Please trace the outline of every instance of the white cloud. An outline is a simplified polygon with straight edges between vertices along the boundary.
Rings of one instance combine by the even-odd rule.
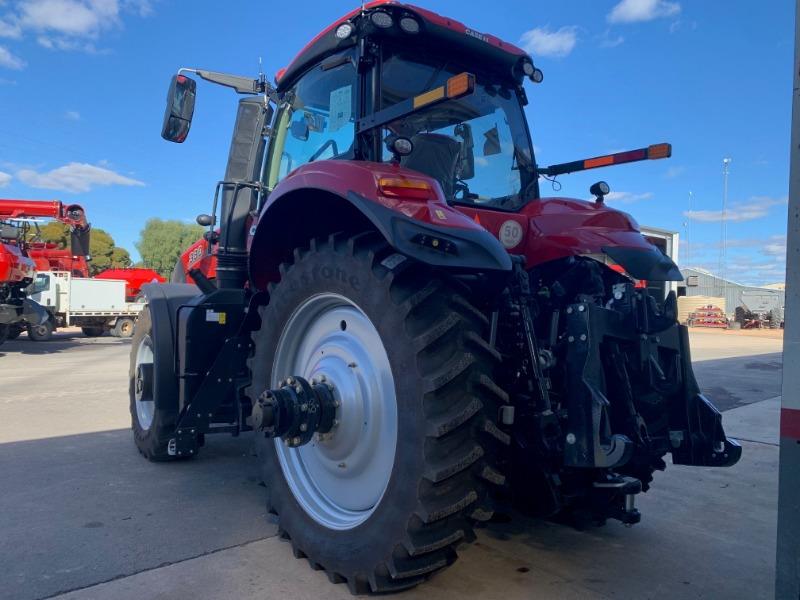
[[[622,0],[615,5],[607,16],[607,21],[613,23],[628,23],[648,21],[660,18],[677,15],[681,11],[681,7],[679,3],[666,0]]]
[[[24,33],[29,32],[35,34],[36,41],[45,48],[64,51],[78,50],[93,53],[99,52],[94,43],[104,31],[122,27],[122,17],[129,13],[144,17],[153,13],[152,2],[148,0],[17,0],[7,4],[9,8],[4,15],[0,15],[0,37],[13,38],[21,38]]]
[[[22,32],[21,27],[15,21],[11,20],[0,19],[0,37],[16,39],[20,39]]]
[[[613,191],[605,196],[606,201],[628,204],[642,200],[646,200],[651,198],[655,195],[651,192],[637,193],[622,191]]]
[[[81,119],[81,114],[77,111],[71,110],[67,110],[65,113],[65,118],[68,120],[77,121]]]
[[[729,222],[744,222],[754,220],[766,216],[769,212],[770,208],[774,206],[787,204],[787,198],[776,199],[762,196],[752,198],[746,202],[733,203],[726,211],[726,220]],[[720,222],[723,218],[723,214],[722,210],[693,210],[691,211],[684,211],[683,215],[693,221],[706,222]]]
[[[9,69],[20,70],[24,68],[27,64],[24,60],[11,53],[9,50],[2,46],[0,46],[0,67],[4,67]]]
[[[24,183],[34,188],[49,189],[71,192],[89,192],[93,187],[114,185],[129,186],[145,186],[143,182],[119,174],[109,169],[89,164],[73,162],[41,174],[31,169],[24,169],[17,172],[17,177]]]
[[[548,27],[538,27],[525,32],[521,35],[520,42],[524,50],[536,56],[564,57],[571,53],[577,42],[577,27],[573,26],[564,26],[552,32]]]
[[[0,171],[0,187],[3,187],[8,185],[12,179],[12,175],[9,174],[4,172]]]
[[[101,30],[118,25],[119,6],[116,0],[23,0],[18,6],[20,15],[19,20],[22,27],[40,31],[50,31],[70,36],[84,36],[95,37]]]

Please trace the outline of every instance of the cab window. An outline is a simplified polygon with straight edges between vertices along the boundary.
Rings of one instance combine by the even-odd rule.
[[[355,133],[357,76],[352,51],[328,58],[305,74],[287,94],[287,102],[280,109],[273,132],[266,178],[267,188],[271,189],[288,174],[302,165],[319,160],[352,158]]]

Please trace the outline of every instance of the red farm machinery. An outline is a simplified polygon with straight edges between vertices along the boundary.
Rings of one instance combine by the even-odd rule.
[[[89,253],[90,226],[86,220],[84,208],[76,204],[66,205],[58,201],[0,199],[0,302],[0,340],[13,339],[27,328],[40,328],[47,319],[47,311],[28,298],[36,272],[53,270],[66,271],[79,276],[88,276],[87,257]],[[38,240],[36,233],[38,226],[37,219],[55,219],[70,227],[71,245],[69,249],[61,249],[57,245]]]
[[[412,587],[455,561],[457,545],[474,539],[473,527],[501,510],[513,510],[587,526],[615,519],[631,525],[641,520],[635,501],[667,462],[713,468],[734,465],[742,447],[724,433],[721,414],[699,390],[692,371],[686,328],[677,323],[675,295],[657,299],[633,281],[680,281],[681,273],[670,259],[644,239],[632,217],[603,203],[609,187],[601,181],[591,187],[592,200],[541,197],[539,181],[571,172],[670,156],[669,144],[548,166],[537,165],[525,114],[526,82],[541,83],[543,75],[524,50],[419,7],[384,0],[355,9],[317,35],[277,77],[275,83],[198,69],[181,69],[171,82],[162,136],[179,144],[188,138],[196,94],[195,76],[241,93],[224,179],[218,185],[219,209],[197,217],[209,229],[197,259],[178,268],[195,282],[145,285],[146,305],[134,335],[130,366],[130,405],[135,446],[150,461],[195,457],[210,433],[253,431],[269,509],[295,553],[356,593],[387,592]],[[213,279],[198,260],[212,253],[216,263]]]

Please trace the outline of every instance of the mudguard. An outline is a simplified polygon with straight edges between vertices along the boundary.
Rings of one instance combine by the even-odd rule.
[[[171,284],[151,283],[141,287],[151,316],[153,344],[157,358],[154,364],[154,386],[157,390],[157,394],[166,397],[178,398],[178,380],[175,367],[176,347],[175,343],[177,324],[177,314],[179,307],[188,303],[201,293],[196,285],[189,284]]]

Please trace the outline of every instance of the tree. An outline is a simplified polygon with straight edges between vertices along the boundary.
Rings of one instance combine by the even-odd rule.
[[[130,266],[132,262],[128,251],[123,248],[116,246],[112,236],[102,229],[98,228],[92,228],[90,242],[91,261],[89,263],[90,275],[94,275],[111,268],[125,268]],[[70,248],[70,231],[69,226],[56,221],[52,221],[40,229],[39,239],[46,242],[56,243],[61,248]]]
[[[142,258],[142,265],[155,270],[165,277],[169,277],[182,252],[201,237],[205,230],[199,225],[189,224],[175,220],[162,220],[155,217],[147,221],[139,239],[135,244]]]

